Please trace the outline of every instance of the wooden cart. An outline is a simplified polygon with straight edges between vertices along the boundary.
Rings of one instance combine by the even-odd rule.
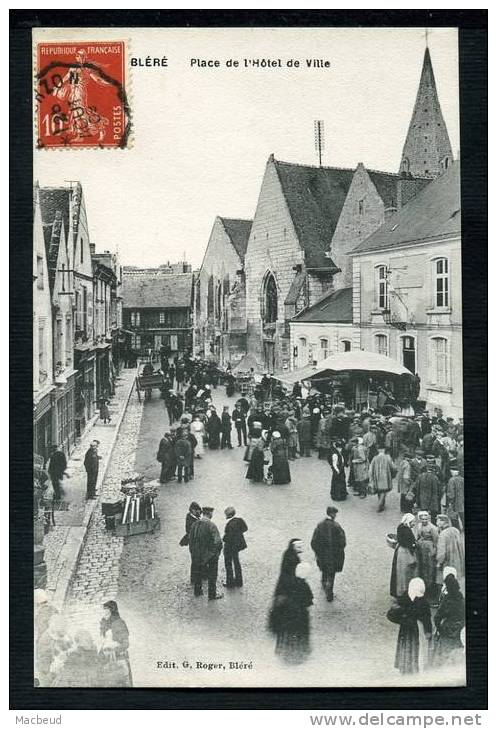
[[[135,379],[136,388],[139,401],[141,402],[141,392],[145,392],[145,399],[150,399],[152,390],[157,388],[161,392],[165,385],[165,378],[162,372],[157,371],[150,374],[144,374],[138,375]]]

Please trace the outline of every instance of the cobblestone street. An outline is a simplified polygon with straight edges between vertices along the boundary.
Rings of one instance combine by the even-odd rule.
[[[244,449],[236,447],[236,434],[233,430],[234,450],[209,452],[195,462],[195,479],[186,484],[161,485],[157,504],[162,529],[156,534],[137,535],[123,540],[106,532],[99,508],[95,512],[64,611],[74,625],[85,624],[97,638],[102,601],[115,598],[130,630],[130,652],[135,686],[300,686],[402,685],[403,680],[393,668],[397,629],[384,617],[390,605],[389,586],[392,552],[386,544],[385,534],[395,530],[399,517],[399,501],[395,490],[388,496],[386,512],[378,515],[374,496],[362,501],[351,495],[340,505],[337,519],[348,534],[344,572],[337,576],[334,602],[328,604],[320,587],[320,577],[309,545],[314,527],[322,519],[329,500],[329,465],[315,456],[291,463],[292,483],[285,486],[254,485],[245,479]],[[213,520],[223,534],[224,508],[232,504],[248,523],[247,550],[241,553],[245,584],[242,589],[223,590],[224,568],[222,557],[219,562],[219,590],[224,591],[224,599],[209,603],[206,596],[195,599],[189,581],[190,551],[178,544],[184,532],[184,519],[191,500],[215,507]],[[266,631],[267,618],[283,552],[292,537],[302,537],[305,547],[303,558],[314,566],[309,582],[314,594],[314,605],[310,608],[312,655],[304,666],[290,668],[275,658],[273,637]],[[166,409],[157,394],[141,405],[132,394],[102,490],[107,495],[118,490],[121,473],[133,468],[144,473],[147,481],[158,479],[157,446],[167,423]],[[405,682],[431,685],[437,682],[437,675],[421,673]],[[233,405],[235,398],[227,399],[222,387],[213,394],[216,406]],[[249,663],[253,668],[229,669],[230,662]],[[176,667],[157,668],[158,661],[174,663]],[[329,661],[328,674],[323,678],[323,660]],[[207,667],[198,669],[197,660]],[[445,671],[443,681],[451,680]]]
[[[208,452],[195,463],[195,479],[191,483],[162,485],[158,508],[163,524],[159,534],[138,536],[127,539],[120,562],[118,602],[130,628],[134,671],[140,685],[269,685],[323,685],[322,663],[327,658],[332,665],[333,685],[383,684],[400,680],[393,668],[397,629],[384,618],[390,604],[389,585],[392,551],[386,546],[385,533],[395,530],[400,513],[397,493],[390,494],[386,513],[377,514],[375,497],[363,501],[351,496],[339,508],[338,519],[348,534],[344,572],[337,577],[335,602],[327,603],[320,587],[320,578],[309,543],[316,523],[323,518],[329,499],[329,465],[315,456],[291,463],[292,483],[286,486],[253,485],[245,478],[244,449],[235,447],[232,451]],[[206,597],[194,598],[189,582],[189,551],[178,544],[184,532],[184,518],[191,500],[216,507],[213,519],[223,534],[224,508],[232,504],[248,524],[248,549],[241,554],[245,586],[241,589],[225,591],[225,599],[209,603]],[[304,558],[314,566],[310,582],[315,598],[311,611],[313,655],[305,666],[289,670],[274,658],[274,640],[266,631],[267,616],[279,571],[281,556],[291,537],[302,537],[307,548]],[[155,399],[145,403],[135,468],[145,472],[147,479],[158,478],[159,466],[155,459],[158,443],[167,420],[162,400]],[[254,669],[229,670],[229,661],[252,662]],[[218,409],[228,402],[221,387],[213,396]],[[196,669],[196,662],[225,664],[225,669]],[[157,661],[174,661],[178,669],[157,669]],[[220,557],[219,589],[224,577],[224,563]],[[190,668],[182,669],[182,661],[188,661]]]
[[[322,519],[329,500],[329,465],[315,456],[291,463],[292,483],[284,486],[253,485],[245,478],[244,449],[236,447],[236,431],[233,451],[205,452],[204,458],[195,460],[195,479],[186,484],[161,485],[157,504],[162,529],[156,534],[134,536],[124,540],[106,533],[99,508],[93,518],[65,610],[72,623],[85,624],[97,638],[102,601],[115,598],[130,630],[130,654],[136,686],[236,686],[281,685],[338,686],[403,684],[393,666],[397,629],[384,618],[390,604],[389,585],[392,552],[385,542],[385,534],[395,530],[400,515],[397,492],[389,494],[386,511],[378,515],[374,496],[362,501],[351,495],[339,506],[338,520],[346,531],[347,543],[344,572],[337,576],[334,602],[328,604],[320,587],[320,577],[309,545],[314,527]],[[192,500],[215,507],[213,520],[223,534],[224,508],[231,504],[248,523],[247,548],[241,555],[245,584],[242,589],[224,590],[225,599],[209,603],[206,596],[195,599],[189,581],[189,550],[178,545],[183,534],[185,515]],[[314,566],[309,582],[314,594],[314,604],[310,609],[313,653],[305,665],[293,669],[281,664],[274,654],[274,640],[265,627],[284,549],[292,537],[302,537],[306,550],[303,558]],[[120,474],[133,467],[144,473],[147,481],[158,479],[157,445],[168,422],[164,402],[156,395],[141,406],[132,394],[103,488],[105,494],[119,489]],[[215,405],[232,404],[221,387],[214,394]],[[430,685],[438,679],[432,674],[422,673],[413,681]],[[219,589],[223,591],[224,567],[222,556],[219,563]],[[230,662],[247,663],[253,668],[229,669]],[[175,663],[175,667],[157,668],[158,661]],[[322,669],[323,661],[329,662],[325,678]],[[198,669],[197,660],[207,667]],[[445,672],[444,684],[450,679]]]

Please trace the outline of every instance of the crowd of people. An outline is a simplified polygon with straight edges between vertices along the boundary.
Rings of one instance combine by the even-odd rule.
[[[208,366],[199,360],[190,367],[190,375],[169,389],[165,398],[171,425],[177,415],[167,403],[184,392],[179,420],[163,438],[157,455],[162,464],[161,482],[176,477],[180,482],[183,441],[191,442],[185,457],[193,474],[194,457],[202,457],[204,450],[233,449],[232,430],[236,430],[236,445],[242,449],[247,479],[254,483],[281,485],[291,483],[291,463],[299,458],[317,457],[330,463],[330,499],[336,503],[354,495],[363,500],[375,493],[379,512],[385,511],[387,495],[397,485],[402,516],[396,535],[389,535],[389,543],[395,548],[389,588],[397,609],[389,612],[388,617],[405,615],[400,624],[398,652],[395,664],[403,673],[420,670],[415,648],[418,620],[422,621],[430,638],[430,665],[448,657],[448,646],[462,650],[461,639],[448,639],[451,605],[461,606],[459,598],[450,600],[464,575],[464,446],[462,417],[458,422],[438,411],[432,415],[426,410],[412,417],[370,409],[358,413],[347,409],[344,403],[332,404],[330,395],[303,395],[304,389],[298,381],[291,392],[266,374],[249,394],[239,395],[232,409],[225,405],[220,416],[212,400],[212,390],[220,381],[206,381]],[[307,567],[300,562],[301,540],[292,539],[285,553],[270,615],[269,627],[277,635],[277,653],[292,662],[303,660],[310,649],[308,610],[314,598],[306,581]],[[336,521],[336,506],[330,506],[325,520],[316,528],[311,545],[322,575],[322,584],[327,600],[333,601],[335,574],[343,569],[345,534]],[[217,564],[224,543],[211,519],[213,509],[197,507],[196,521],[209,524],[198,528],[202,537],[199,551],[197,538],[190,545],[194,594],[202,594],[200,574],[209,581],[209,598],[216,599]],[[226,394],[234,395],[233,374],[225,373]],[[236,583],[232,566],[226,570],[226,585]],[[436,627],[428,632],[427,614]],[[403,652],[410,655],[409,660],[402,658]],[[241,576],[237,552],[238,572]]]
[[[403,673],[413,673],[426,666],[440,665],[456,658],[464,648],[464,600],[460,583],[464,576],[464,452],[463,421],[426,411],[410,417],[381,408],[354,412],[328,394],[308,394],[298,381],[289,392],[283,384],[266,375],[257,383],[253,371],[247,376],[252,385],[230,405],[226,404],[218,411],[212,392],[224,383],[227,398],[235,395],[236,381],[230,369],[223,373],[214,363],[186,355],[171,362],[165,354],[159,364],[165,382],[161,393],[170,423],[158,445],[157,458],[161,466],[159,482],[189,483],[195,476],[195,462],[209,451],[241,449],[240,460],[249,481],[274,486],[291,484],[291,467],[297,459],[317,458],[330,464],[330,501],[340,503],[353,496],[363,500],[375,494],[378,513],[386,510],[388,493],[396,486],[400,496],[401,519],[396,532],[386,539],[394,549],[389,592],[394,601],[386,617],[400,627],[394,665]],[[246,548],[247,525],[231,505],[224,509],[226,520],[223,537],[212,519],[214,508],[191,502],[180,546],[188,546],[191,562],[190,580],[195,597],[203,596],[205,580],[209,601],[224,597],[218,589],[218,562],[223,552],[226,589],[243,586],[240,552]],[[304,549],[303,540],[293,537],[283,555],[280,572],[269,613],[268,627],[276,639],[276,652],[286,663],[302,663],[310,653],[310,630],[309,609],[315,600],[307,580],[311,567],[300,559]],[[338,508],[333,504],[327,507],[325,519],[316,526],[310,545],[321,573],[322,588],[329,603],[335,599],[335,576],[344,569],[346,534],[336,519]],[[419,624],[423,626],[427,650],[421,650]]]

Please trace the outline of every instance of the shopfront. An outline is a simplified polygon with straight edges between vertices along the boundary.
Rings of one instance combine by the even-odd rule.
[[[81,437],[88,423],[95,413],[96,402],[95,379],[95,355],[94,351],[81,351],[75,350],[75,365],[77,372],[75,379],[75,388],[74,392],[75,406],[75,414],[76,436]]]
[[[34,430],[33,434],[34,438],[34,453],[42,458],[44,462],[48,459],[53,441],[53,401],[52,394],[48,392],[34,407]]]

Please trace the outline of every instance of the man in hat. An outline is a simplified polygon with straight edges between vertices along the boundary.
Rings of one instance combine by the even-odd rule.
[[[311,419],[310,414],[303,411],[302,416],[297,425],[297,431],[298,435],[300,456],[310,457],[311,453],[310,452],[312,436],[311,433]]]
[[[451,476],[447,484],[447,489],[446,493],[447,501],[447,514],[449,515],[452,525],[464,531],[464,480],[457,469],[451,469]]]
[[[99,468],[99,461],[101,458],[98,454],[99,441],[95,439],[91,442],[90,446],[85,455],[84,461],[84,465],[87,475],[87,490],[86,499],[96,499],[96,486]]]
[[[378,448],[378,453],[373,458],[370,464],[369,473],[369,481],[373,493],[377,493],[378,501],[378,512],[385,511],[386,494],[392,490],[392,483],[396,473],[395,465],[390,455],[386,453],[384,445],[380,444]]]
[[[415,450],[414,458],[410,461],[411,467],[411,482],[415,483],[418,477],[422,472],[426,470],[427,465],[427,461],[424,457],[424,449],[418,446]]]
[[[221,449],[227,448],[232,449],[233,447],[231,443],[231,432],[232,424],[231,417],[229,411],[229,406],[225,405],[221,416]]]
[[[242,438],[243,440],[243,445],[247,447],[247,435],[246,412],[242,408],[242,404],[240,400],[235,404],[235,408],[232,414],[232,419],[235,425],[237,433],[238,443],[238,447],[242,447]]]
[[[202,583],[203,574],[207,576],[208,584],[208,596],[209,600],[221,599],[224,595],[218,594],[216,589],[218,570],[218,562],[222,547],[222,541],[217,526],[211,521],[214,509],[210,507],[202,507],[202,517],[192,524],[189,534],[189,548],[192,562],[191,571],[194,584],[194,595],[199,596],[203,594]]]
[[[65,454],[58,444],[53,446],[53,451],[50,457],[47,468],[51,481],[54,493],[54,497],[55,501],[60,501],[62,495],[61,482],[66,471],[67,467],[67,460]]]
[[[227,507],[224,512],[226,517],[226,524],[223,538],[224,546],[224,557],[226,573],[226,580],[225,587],[229,588],[234,587],[241,587],[243,584],[242,571],[239,559],[239,552],[246,549],[247,545],[243,534],[249,529],[242,518],[236,516],[236,511],[234,507]]]
[[[336,573],[342,571],[344,563],[346,540],[345,532],[336,520],[336,516],[338,509],[334,506],[329,506],[326,511],[327,517],[318,524],[314,531],[311,542],[311,546],[316,556],[316,560],[322,576],[322,585],[325,591],[327,600],[330,602],[334,599],[334,583]]]
[[[413,490],[415,497],[415,502],[418,509],[429,512],[431,517],[432,523],[435,523],[436,517],[440,510],[440,501],[442,494],[442,484],[436,473],[436,463],[435,458],[432,454],[427,454],[427,469],[418,476],[414,485]]]

